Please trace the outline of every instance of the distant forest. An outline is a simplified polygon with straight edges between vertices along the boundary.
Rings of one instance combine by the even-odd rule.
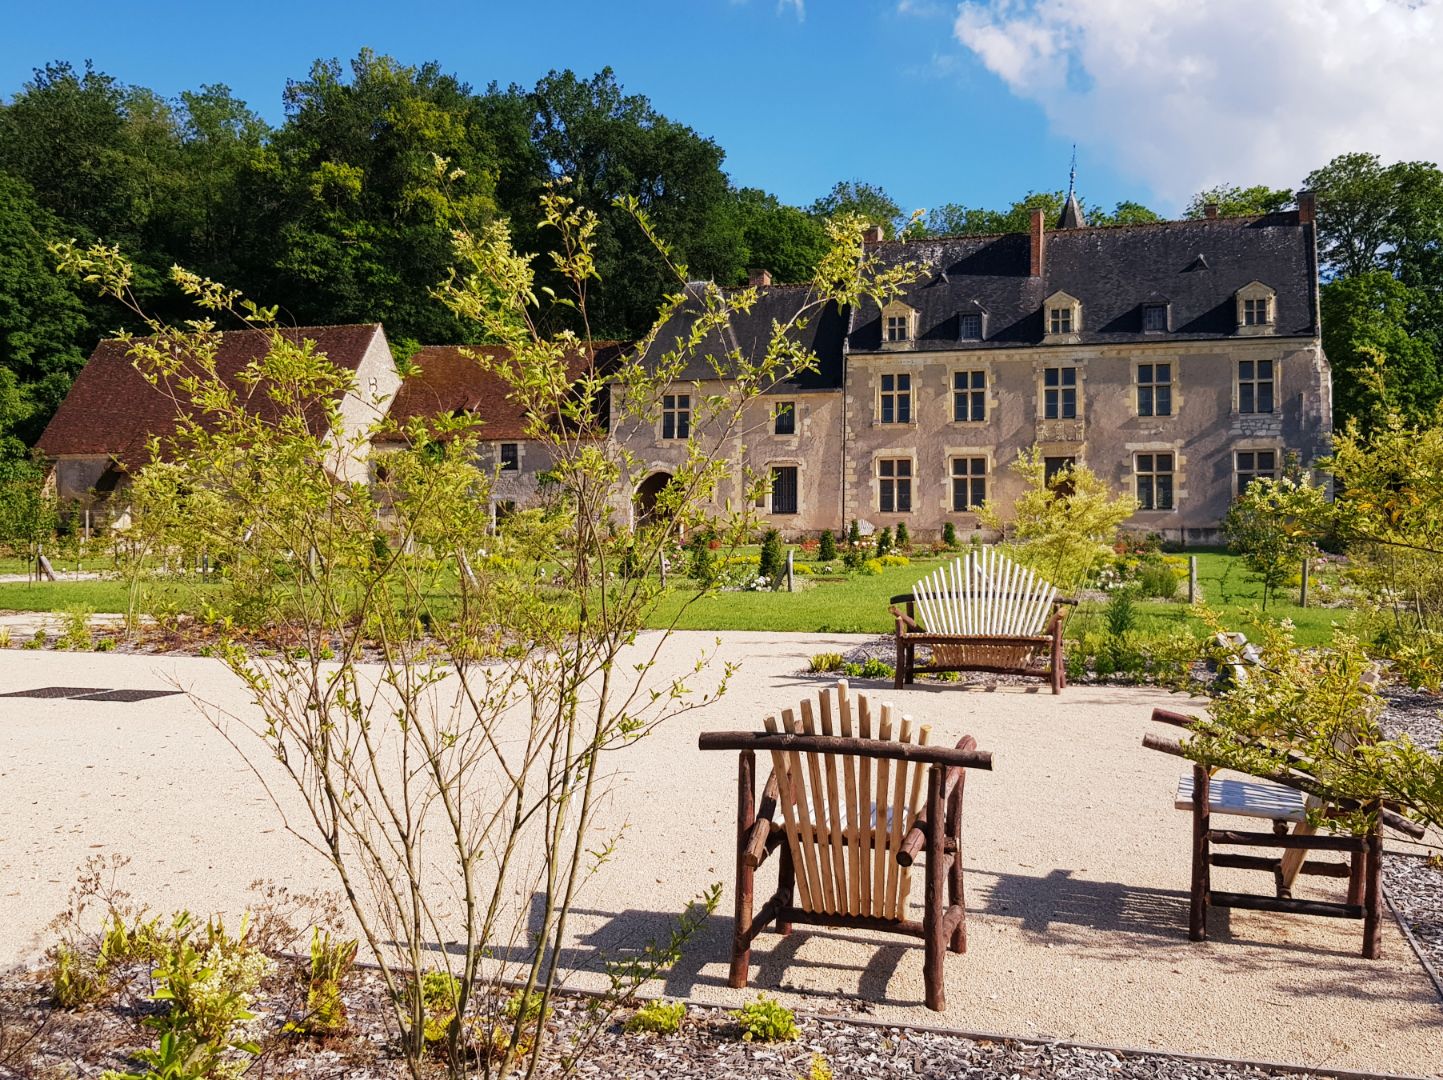
[[[478,91],[431,62],[414,68],[366,50],[350,63],[322,60],[284,90],[285,120],[273,128],[222,85],[206,85],[170,100],[90,67],[48,62],[0,110],[0,463],[26,455],[100,336],[119,328],[121,312],[55,275],[46,244],[60,237],[117,244],[137,262],[137,293],[159,315],[190,314],[165,279],[173,263],[225,282],[298,325],[381,321],[402,356],[419,344],[467,342],[475,330],[453,318],[429,293],[451,264],[448,216],[458,211],[472,224],[504,215],[521,251],[546,250],[536,226],[538,195],[548,181],[568,176],[575,197],[600,215],[596,254],[601,279],[590,298],[591,328],[598,336],[624,338],[646,329],[667,281],[662,265],[613,198],[638,195],[692,277],[740,284],[750,266],[769,269],[778,282],[806,280],[825,243],[824,218],[856,210],[895,237],[1024,231],[1031,208],[1059,214],[1063,192],[1033,192],[1001,210],[946,203],[913,222],[880,186],[845,179],[808,207],[790,206],[763,190],[732,184],[721,145],[624,90],[609,68],[587,79],[554,70],[531,87],[490,85]],[[1305,176],[1299,185],[1319,192],[1325,346],[1334,364],[1339,418],[1368,415],[1381,396],[1413,412],[1431,409],[1440,397],[1440,345],[1443,341],[1443,173],[1429,163],[1384,164],[1370,154],[1348,154]],[[1194,196],[1188,217],[1216,202],[1224,215],[1264,213],[1292,206],[1294,191],[1224,185]],[[1083,205],[1091,225],[1158,221],[1152,209],[1129,201],[1109,209]],[[449,182],[438,181],[434,154],[464,174]],[[1381,364],[1383,380],[1363,378],[1363,369]]]

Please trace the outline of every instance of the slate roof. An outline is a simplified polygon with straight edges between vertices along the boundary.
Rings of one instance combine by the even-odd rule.
[[[501,376],[481,365],[476,356],[505,357],[507,347],[495,345],[471,346],[424,346],[411,357],[409,363],[418,370],[405,375],[387,416],[399,425],[416,418],[464,412],[474,413],[481,422],[479,437],[488,440],[522,440],[527,439],[524,410],[511,399],[509,385]],[[615,343],[598,343],[593,350],[594,362],[603,367],[618,355],[622,347]],[[578,379],[588,365],[579,355],[573,358],[573,373]],[[399,435],[391,434],[384,441],[399,441]]]
[[[1235,291],[1256,279],[1276,290],[1276,335],[1315,336],[1316,269],[1312,229],[1298,226],[1296,211],[1265,216],[1065,229],[1045,233],[1043,276],[1029,277],[1030,240],[1026,233],[889,242],[873,247],[884,262],[918,261],[926,273],[900,299],[919,312],[916,351],[982,349],[1044,344],[1042,301],[1057,291],[1064,291],[1082,302],[1080,344],[1222,339],[1236,336]],[[849,346],[853,352],[881,351],[882,319],[876,305],[866,301],[857,311]],[[1171,303],[1169,332],[1159,334],[1142,331],[1142,305],[1161,298]],[[959,313],[978,303],[987,313],[984,341],[959,341]]]
[[[773,285],[758,288],[759,298],[750,311],[733,317],[729,331],[709,334],[689,358],[680,376],[681,381],[713,380],[719,377],[709,357],[723,364],[724,372],[728,370],[726,356],[735,348],[751,361],[763,355],[771,340],[774,320],[784,323],[815,302],[815,294],[809,285]],[[846,331],[846,313],[830,302],[824,307],[811,310],[806,326],[791,335],[803,346],[818,356],[817,370],[804,372],[767,389],[772,393],[838,389],[842,386],[842,361]],[[678,341],[688,335],[700,302],[684,305],[660,332],[651,350],[654,358],[677,347]],[[709,286],[694,283],[693,290]]]
[[[145,464],[149,439],[174,434],[178,404],[167,394],[147,381],[133,364],[128,344],[109,338],[98,345],[35,446],[45,456],[112,456],[131,470]],[[384,333],[379,323],[295,328],[282,331],[292,341],[311,340],[332,363],[354,371],[377,336]],[[216,356],[218,373],[235,387],[234,377],[245,365],[265,354],[269,339],[266,330],[225,331]],[[262,391],[253,404],[260,414],[272,411]]]

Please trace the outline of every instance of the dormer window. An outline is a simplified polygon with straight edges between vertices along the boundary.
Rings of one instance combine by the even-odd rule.
[[[893,301],[885,306],[882,312],[883,348],[907,348],[916,340],[917,312],[899,301]]]
[[[982,326],[982,317],[980,313],[965,313],[960,316],[959,331],[959,340],[967,340],[980,341],[983,335]]]
[[[1143,332],[1148,333],[1165,333],[1168,329],[1168,307],[1167,303],[1153,302],[1144,304],[1142,310],[1142,316]]]
[[[1067,337],[1079,333],[1081,329],[1081,303],[1075,298],[1063,292],[1056,292],[1045,301],[1044,308],[1046,335],[1049,338]]]
[[[1276,319],[1276,295],[1272,288],[1258,281],[1253,281],[1237,291],[1237,333],[1245,335],[1269,334],[1273,332]]]

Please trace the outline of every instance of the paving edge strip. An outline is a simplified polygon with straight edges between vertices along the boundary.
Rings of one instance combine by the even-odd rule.
[[[1388,890],[1384,888],[1383,897],[1399,928],[1431,982],[1439,998],[1440,1004],[1443,1004],[1443,977],[1411,930],[1407,919],[1394,904]],[[1390,852],[1389,854],[1400,857],[1426,859],[1428,856],[1413,852]]]
[[[1275,1073],[1279,1072],[1341,1080],[1435,1080],[1422,1074],[1401,1074],[1293,1064],[1267,1060],[1236,1058],[1179,1051],[1098,1044],[1046,1037],[1013,1035],[907,1022],[891,1022],[877,1018],[818,1013],[805,1010],[793,1010],[797,1018],[823,1023],[844,1024],[871,1029],[912,1031],[944,1037],[960,1038],[973,1042],[1010,1042],[1038,1046],[1110,1053],[1118,1056],[1166,1058]],[[641,1002],[657,1000],[680,1001],[697,1008],[718,1011],[729,1011],[728,1006],[695,998],[637,994],[635,1000]],[[605,992],[562,985],[559,992],[576,996],[597,999],[606,998]],[[525,980],[501,979],[500,984],[515,989],[525,989]],[[372,961],[356,960],[355,966],[379,971],[379,965]],[[298,960],[309,960],[299,954],[291,954]]]

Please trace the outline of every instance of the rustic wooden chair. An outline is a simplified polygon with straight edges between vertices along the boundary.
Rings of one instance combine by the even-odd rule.
[[[890,609],[896,620],[896,689],[913,682],[918,672],[982,671],[1048,678],[1055,695],[1066,685],[1063,651],[1063,631],[1067,613],[1077,601],[1057,596],[1056,588],[991,547],[982,547],[925,576],[911,593],[892,597]],[[929,648],[929,662],[918,663],[917,647]]]
[[[1426,831],[1376,800],[1365,805],[1348,799],[1325,799],[1317,783],[1300,769],[1284,775],[1244,780],[1218,777],[1202,764],[1194,764],[1190,775],[1181,776],[1173,805],[1192,814],[1192,853],[1190,891],[1189,936],[1194,941],[1206,940],[1208,911],[1215,906],[1363,920],[1362,956],[1372,960],[1380,956],[1383,896],[1382,865],[1382,831],[1385,824],[1417,840]],[[1212,888],[1212,867],[1263,871],[1274,878],[1274,895],[1220,891]],[[1365,835],[1317,834],[1316,816],[1330,807],[1343,811],[1363,809],[1373,814],[1374,825]],[[1293,898],[1292,890],[1299,875],[1348,878],[1347,891],[1343,902]],[[1271,822],[1271,832],[1215,827],[1213,815],[1236,816]],[[1195,718],[1156,708],[1152,720],[1189,728]],[[1173,754],[1182,753],[1178,742],[1149,735],[1144,738],[1145,746]],[[1249,847],[1279,850],[1280,856],[1267,856],[1213,850],[1217,847]],[[1347,854],[1347,861],[1308,859],[1310,850]]]
[[[929,726],[914,730],[910,716],[897,719],[890,703],[875,712],[867,698],[859,694],[854,705],[846,682],[838,682],[835,693],[822,690],[817,709],[809,699],[800,704],[800,719],[792,708],[765,719],[766,732],[706,732],[699,737],[700,750],[739,750],[735,917],[729,984],[736,989],[747,985],[751,943],[770,922],[787,935],[795,923],[878,930],[920,937],[924,942],[925,999],[929,1009],[944,1009],[943,960],[946,949],[966,952],[964,889],[960,838],[965,768],[991,769],[991,754],[978,751],[973,737],[963,737],[954,749],[928,746]],[[754,912],[755,871],[775,849],[780,849],[777,892]],[[907,917],[911,864],[925,850],[924,917],[919,923]],[[770,752],[773,769],[756,808],[755,753]]]

